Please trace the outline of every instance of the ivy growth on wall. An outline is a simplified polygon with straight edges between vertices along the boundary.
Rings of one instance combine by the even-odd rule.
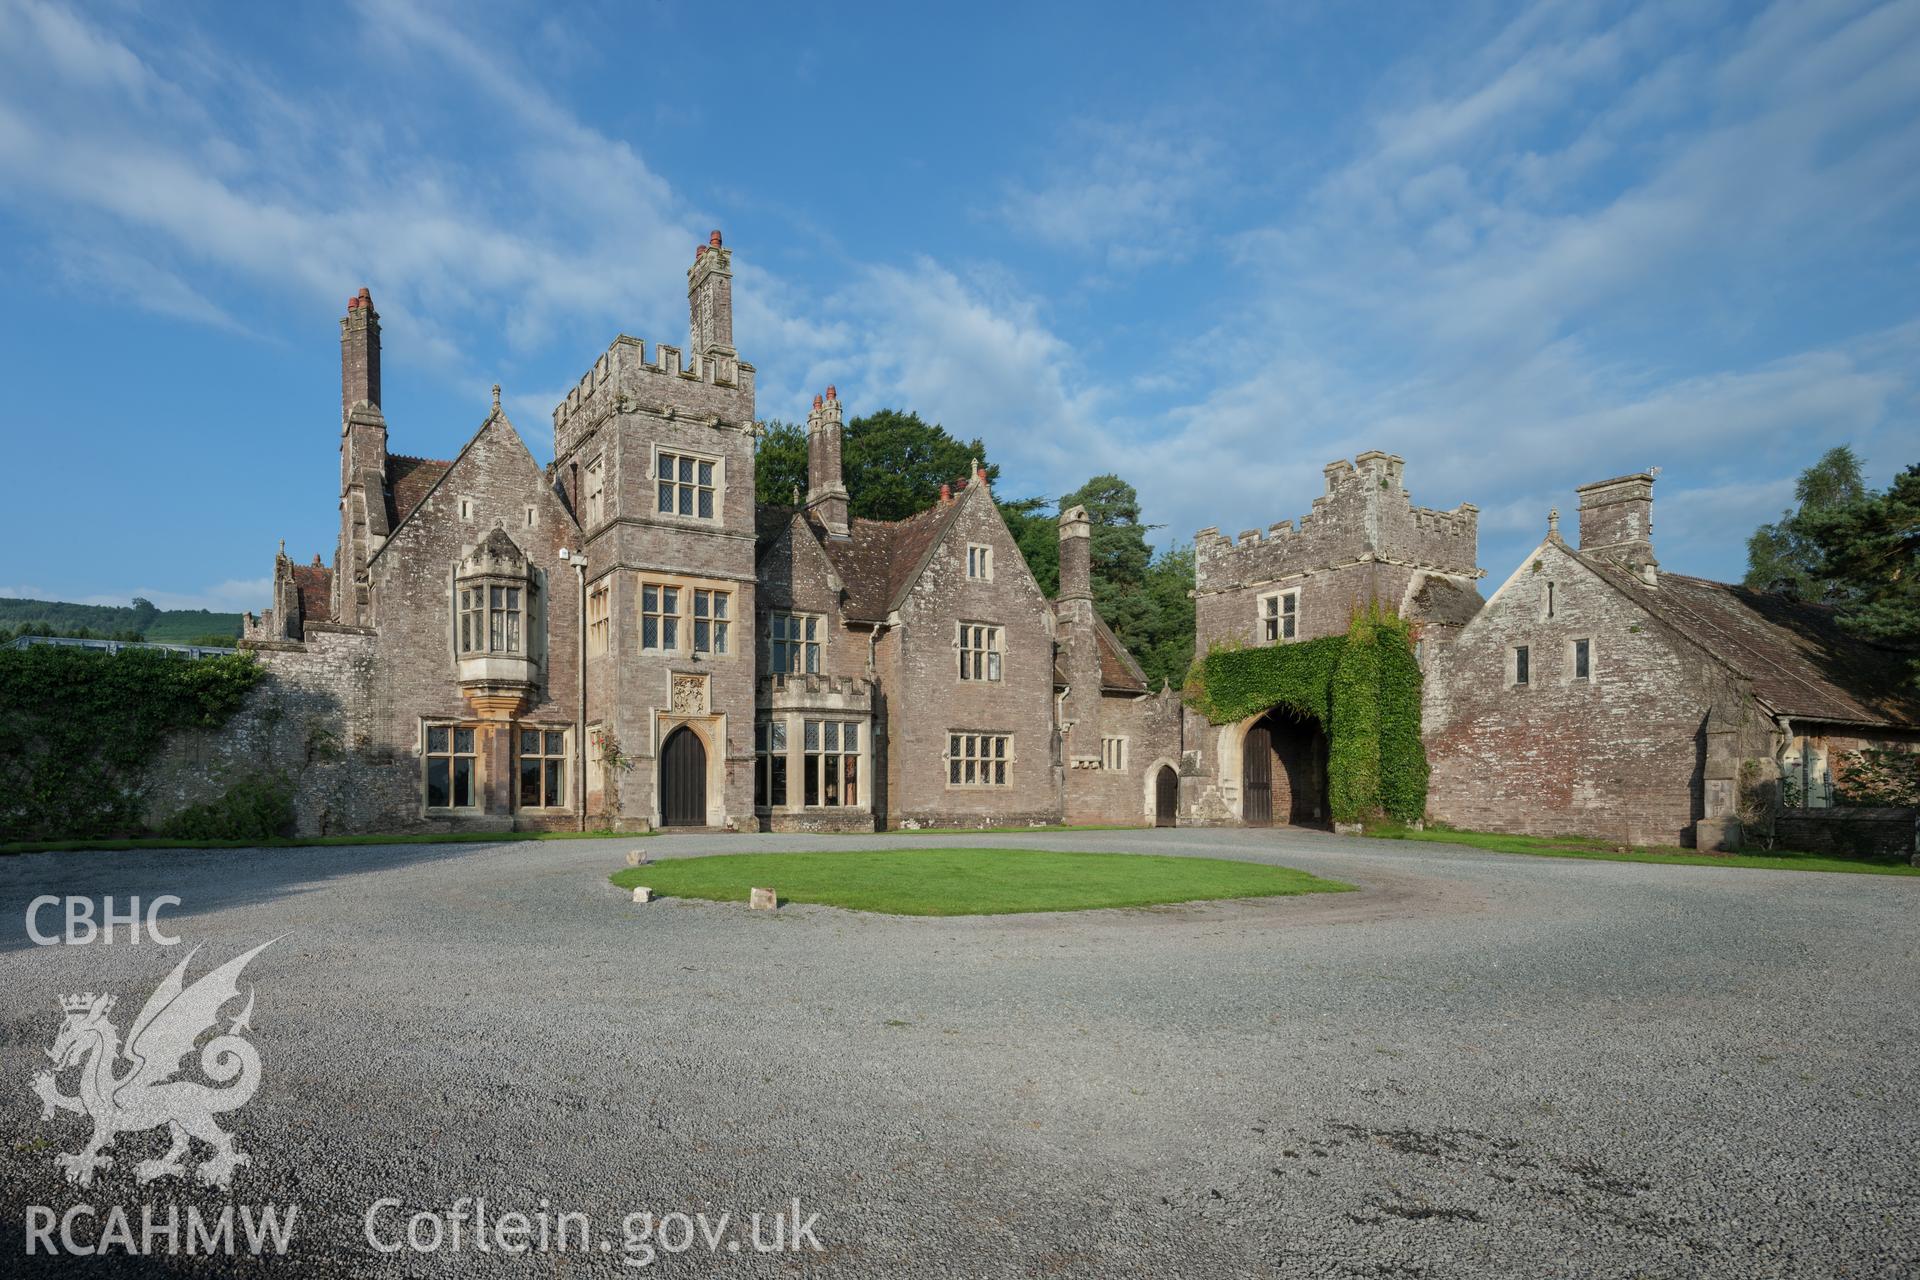
[[[128,649],[116,653],[45,645],[0,652],[0,841],[135,835],[141,831],[142,777],[171,734],[182,729],[220,727],[236,711],[264,674],[250,653],[193,660],[164,650]]]
[[[1187,702],[1214,724],[1228,724],[1279,706],[1316,718],[1328,736],[1328,793],[1333,819],[1340,823],[1355,823],[1383,815],[1407,823],[1424,815],[1429,770],[1421,739],[1421,675],[1406,622],[1376,607],[1354,618],[1346,635],[1258,648],[1216,647],[1193,666],[1186,685]]]

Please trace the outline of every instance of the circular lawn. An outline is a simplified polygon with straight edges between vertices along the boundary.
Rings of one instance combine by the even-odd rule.
[[[659,895],[745,903],[752,887],[774,888],[781,903],[805,903],[900,915],[948,916],[1068,911],[1338,891],[1353,887],[1288,868],[1224,859],[1137,854],[1048,852],[1039,850],[926,848],[835,852],[722,854],[674,859],[625,869],[610,877],[622,889],[645,885]]]

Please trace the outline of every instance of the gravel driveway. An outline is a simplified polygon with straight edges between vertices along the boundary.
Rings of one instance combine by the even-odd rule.
[[[193,975],[277,936],[245,973],[265,1078],[252,1102],[223,1118],[254,1162],[234,1175],[231,1204],[299,1206],[283,1274],[1002,1276],[1913,1276],[1920,1265],[1920,879],[1549,860],[1295,832],[1167,831],[898,841],[1205,854],[1277,862],[1360,885],[1361,893],[1144,910],[993,918],[927,919],[676,902],[633,905],[605,882],[633,846],[654,856],[845,846],[845,837],[662,837],[643,841],[25,856],[0,861],[0,1191],[10,1255],[34,1274],[78,1271],[70,1256],[22,1258],[29,1207],[92,1206],[75,1239],[95,1242],[112,1209],[217,1213],[229,1197],[167,1180],[138,1188],[131,1166],[166,1146],[159,1131],[123,1136],[93,1188],[68,1186],[52,1162],[87,1136],[79,1115],[43,1120],[29,1085],[59,1027],[61,993],[113,991],[120,1030],[188,947],[31,945],[24,907],[38,893],[182,898],[162,923],[201,950]],[[517,1257],[473,1246],[375,1253],[367,1228],[386,1246],[448,1224],[461,1197],[485,1198],[485,1215],[582,1213],[592,1225],[587,1245]],[[622,1219],[636,1213],[731,1215],[715,1249],[630,1250]],[[743,1222],[797,1201],[822,1248],[756,1253]],[[254,1260],[194,1256],[127,1262],[142,1274],[254,1274]]]

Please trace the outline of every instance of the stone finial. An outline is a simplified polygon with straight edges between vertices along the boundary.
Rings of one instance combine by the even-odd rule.
[[[801,505],[802,499],[802,493],[801,488],[798,484],[792,485],[792,501],[793,505],[797,506]]]
[[[283,559],[286,558],[285,545],[284,537],[279,540],[279,545],[278,556]]]
[[[1550,537],[1559,537],[1559,512],[1557,508],[1551,508],[1548,514],[1548,533]]]
[[[495,411],[500,410],[501,398],[501,384],[495,383],[491,387],[492,402],[492,406]]]

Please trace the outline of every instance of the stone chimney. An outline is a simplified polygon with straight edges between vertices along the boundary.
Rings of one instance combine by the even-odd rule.
[[[380,345],[380,324],[367,287],[363,287],[348,301],[346,315],[341,321],[342,373],[342,407],[343,421],[350,415],[354,405],[364,402],[378,409],[381,402]]]
[[[367,602],[364,574],[368,560],[387,535],[385,496],[387,429],[381,409],[380,325],[368,288],[362,287],[349,301],[341,325],[343,416],[340,448],[341,464],[340,533],[336,548],[332,606],[335,619],[352,625],[364,620]]]
[[[1579,551],[1617,561],[1652,585],[1657,579],[1657,566],[1651,538],[1651,520],[1653,473],[1641,472],[1577,487],[1580,501]]]
[[[1090,566],[1090,520],[1085,507],[1077,505],[1062,513],[1059,522],[1059,581],[1058,600],[1063,603],[1080,600],[1091,601]]]
[[[842,459],[843,439],[843,415],[836,388],[830,385],[823,396],[816,396],[808,421],[808,488],[805,507],[818,513],[830,536],[843,537],[848,535],[849,497],[843,481]]]
[[[736,356],[733,342],[730,251],[723,247],[721,231],[713,230],[707,243],[697,247],[695,260],[688,272],[688,291],[690,315],[690,355],[701,358],[717,355]]]

